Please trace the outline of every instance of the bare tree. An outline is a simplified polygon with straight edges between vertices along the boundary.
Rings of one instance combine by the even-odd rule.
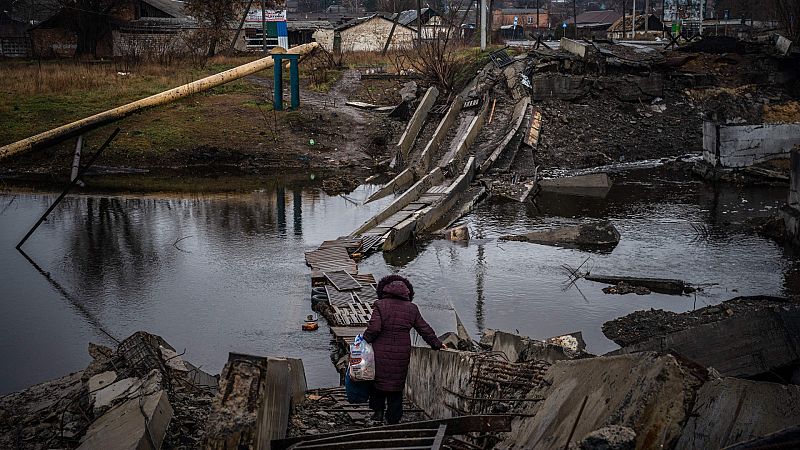
[[[414,47],[406,49],[402,52],[405,60],[418,72],[422,74],[431,82],[435,84],[445,93],[449,93],[455,88],[460,74],[467,68],[459,51],[462,17],[458,16],[463,2],[468,0],[460,0],[448,4],[448,13],[438,17],[436,25],[428,28],[424,33],[424,39]]]
[[[796,0],[774,0],[775,4],[775,10],[778,20],[782,23],[789,38],[797,40],[796,39],[800,38],[800,25],[798,25],[798,21],[800,21],[800,1]]]
[[[187,13],[193,17],[198,21],[198,36],[206,45],[207,51],[206,55],[210,57],[215,55],[217,47],[227,42],[230,38],[229,27],[229,23],[236,20],[243,12],[244,7],[240,1],[234,0],[187,0],[185,8]]]

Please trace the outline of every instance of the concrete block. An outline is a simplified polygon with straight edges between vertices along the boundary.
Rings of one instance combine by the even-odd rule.
[[[162,390],[139,398],[131,399],[107,412],[91,424],[84,437],[78,449],[83,450],[93,450],[97,449],[112,450],[155,450],[160,448],[173,413],[166,391]]]
[[[400,138],[397,145],[397,149],[404,159],[406,159],[411,148],[418,135],[418,134],[424,123],[430,110],[435,102],[439,92],[435,87],[431,86],[425,93],[412,117],[407,125],[406,129]]]
[[[417,170],[420,173],[427,172],[431,162],[432,155],[436,152],[458,116],[464,104],[464,99],[460,96],[456,96],[447,112],[440,122],[431,139],[423,151],[419,159]]]
[[[87,388],[88,392],[95,392],[109,385],[115,381],[117,377],[116,372],[112,371],[108,371],[93,376],[88,380],[87,384]]]
[[[749,377],[761,374],[800,362],[800,310],[782,310],[778,311],[764,310],[745,315],[736,315],[730,318],[696,326],[655,338],[617,350],[613,353],[634,353],[644,351],[668,351],[676,353],[706,367],[712,367],[724,376]]]
[[[392,215],[396,213],[415,200],[432,186],[441,182],[445,178],[442,172],[438,167],[418,181],[380,213],[374,216],[351,234],[357,236],[371,229],[379,224]]]
[[[572,188],[595,188],[606,189],[611,187],[612,183],[610,179],[606,173],[596,173],[591,174],[559,178],[545,179],[539,181],[540,187],[544,190],[560,191],[561,189]]]
[[[773,159],[788,158],[791,151],[795,146],[800,145],[800,123],[786,124],[736,125],[723,125],[710,123],[705,121],[703,128],[704,159],[712,165],[730,168],[738,168],[745,167]]]
[[[365,203],[371,202],[397,192],[401,192],[414,182],[414,171],[410,168],[406,168],[380,189],[368,197]]]
[[[792,45],[792,41],[788,39],[783,36],[778,36],[776,43],[776,48],[780,54],[784,55],[788,54],[790,50]]]
[[[611,425],[630,427],[636,434],[636,448],[671,448],[682,431],[682,424],[686,419],[687,387],[700,383],[693,375],[683,369],[671,355],[659,356],[652,352],[618,357],[604,357],[557,362],[548,369],[543,383],[528,394],[528,398],[543,397],[543,401],[531,403],[520,412],[533,417],[519,417],[512,422],[512,431],[496,448],[564,449],[573,427],[577,423],[572,439],[574,444],[592,431]]]
[[[582,76],[577,76],[553,74],[547,74],[547,75],[535,77],[531,80],[531,96],[533,100],[538,101],[554,98],[564,100],[574,100],[582,97],[588,94],[590,90],[590,81]]]
[[[428,348],[413,347],[409,367],[409,374],[416,374],[407,378],[406,385],[406,395],[429,416],[441,419],[455,417],[454,411],[448,405],[457,407],[463,410],[469,410],[468,401],[457,396],[448,393],[445,388],[455,392],[462,392],[468,394],[472,363],[469,357],[470,353],[454,350],[432,350]]]
[[[577,225],[567,225],[544,231],[535,231],[523,234],[502,236],[500,240],[527,242],[548,245],[583,248],[613,248],[619,243],[620,235],[614,226],[610,221],[600,221],[600,222]]]
[[[710,381],[699,389],[692,413],[686,424],[675,448],[686,449],[697,449],[720,448],[766,435],[800,423],[800,386],[753,381],[733,378],[723,378]]]
[[[94,407],[96,411],[111,405],[115,400],[127,394],[134,385],[140,385],[139,378],[127,378],[115,382],[97,391],[90,394]]]
[[[496,330],[492,342],[492,351],[505,354],[510,362],[519,362],[535,360],[543,360],[552,363],[557,361],[574,359],[578,357],[584,356],[585,343],[582,338],[582,333],[577,332],[544,341],[535,340],[528,337]],[[571,337],[575,344],[575,348],[557,344],[564,341],[557,338]]]
[[[800,144],[792,150],[790,157],[790,188],[788,200],[788,206],[797,210],[800,211]]]
[[[591,46],[587,44],[563,37],[562,36],[560,43],[560,48],[571,53],[576,55],[582,58],[586,58],[587,55]]]

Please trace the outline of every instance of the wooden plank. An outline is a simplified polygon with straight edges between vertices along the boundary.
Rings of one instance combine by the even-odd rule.
[[[376,283],[374,275],[370,273],[360,274],[353,275],[353,278],[357,280],[363,287],[367,288]]]
[[[290,415],[292,386],[290,362],[283,358],[268,358],[266,372],[262,380],[262,399],[258,412],[255,449],[268,449],[272,440],[285,438]]]
[[[431,450],[440,450],[444,439],[447,426],[446,424],[439,425],[439,427],[431,447]]]
[[[307,443],[312,444],[333,444],[350,442],[354,437],[358,439],[378,439],[406,437],[419,437],[426,436],[434,439],[438,430],[430,429],[417,429],[415,430],[388,430],[376,431],[366,430],[364,431],[352,430],[351,433],[314,440]]]
[[[322,262],[312,265],[312,270],[316,270],[324,272],[341,271],[346,271],[349,273],[357,273],[357,265],[354,261],[350,260],[348,261],[338,261]]]
[[[315,444],[313,441],[294,447],[298,449],[352,450],[361,449],[396,449],[400,450],[411,449],[430,449],[435,437],[431,436],[425,437],[389,438],[370,440],[357,440],[357,436],[345,443],[332,443]]]
[[[356,289],[360,289],[362,287],[350,274],[345,271],[333,271],[331,272],[325,272],[325,276],[336,289],[340,291],[347,291]]]
[[[333,326],[329,328],[336,338],[355,338],[358,334],[362,334],[366,331],[366,327],[341,327]]]
[[[526,140],[526,144],[532,147],[536,147],[538,145],[542,120],[542,116],[541,112],[537,110],[533,113],[533,118],[530,129],[528,131]]]
[[[393,430],[415,430],[427,428],[438,431],[440,425],[447,425],[444,435],[453,436],[475,432],[479,433],[498,432],[506,432],[511,431],[511,415],[471,415],[446,419],[404,423],[371,428],[368,432],[373,432]],[[272,450],[285,450],[294,444],[344,435],[353,434],[353,430],[323,434],[294,437],[272,441]]]
[[[337,313],[339,307],[343,307],[353,302],[352,294],[348,291],[340,291],[331,286],[326,286],[326,292],[328,295],[328,300],[330,304],[334,309]]]

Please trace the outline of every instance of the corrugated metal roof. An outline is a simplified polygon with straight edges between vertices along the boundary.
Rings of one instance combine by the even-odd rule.
[[[622,17],[621,13],[611,10],[605,10],[603,11],[588,11],[578,15],[577,20],[578,24],[612,24]],[[573,24],[575,19],[571,18],[566,22],[569,24]]]
[[[390,21],[392,20],[378,13],[376,13],[366,17],[357,18],[343,24],[335,28],[336,31],[343,31],[350,28],[373,19],[378,19]],[[408,26],[398,23],[398,25],[405,28],[409,28]]]
[[[409,10],[406,10],[399,13],[393,13],[386,17],[390,20],[394,20],[394,17],[399,14],[398,23],[403,25],[408,26],[417,20],[417,9],[413,9]],[[436,13],[431,11],[431,9],[426,7],[421,9],[421,13],[424,18],[430,12],[434,13],[431,15],[436,15]]]
[[[537,14],[537,8],[504,8],[500,10],[503,15],[507,14]],[[547,14],[547,10],[539,8],[539,14]]]
[[[329,29],[334,29],[333,25],[330,21],[324,20],[287,20],[287,29],[290,31],[308,30]]]
[[[142,0],[143,2],[148,4],[168,14],[174,18],[183,18],[187,17],[184,11],[185,5],[185,1],[173,0]]]

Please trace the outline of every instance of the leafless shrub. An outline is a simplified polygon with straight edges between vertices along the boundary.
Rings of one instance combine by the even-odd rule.
[[[464,63],[465,55],[460,51],[462,46],[460,25],[463,19],[458,13],[464,0],[449,4],[448,13],[432,20],[423,27],[422,39],[416,38],[414,47],[402,50],[404,59],[395,59],[399,63],[406,63],[430,82],[438,86],[443,93],[449,93],[453,90],[461,72],[466,69]]]

